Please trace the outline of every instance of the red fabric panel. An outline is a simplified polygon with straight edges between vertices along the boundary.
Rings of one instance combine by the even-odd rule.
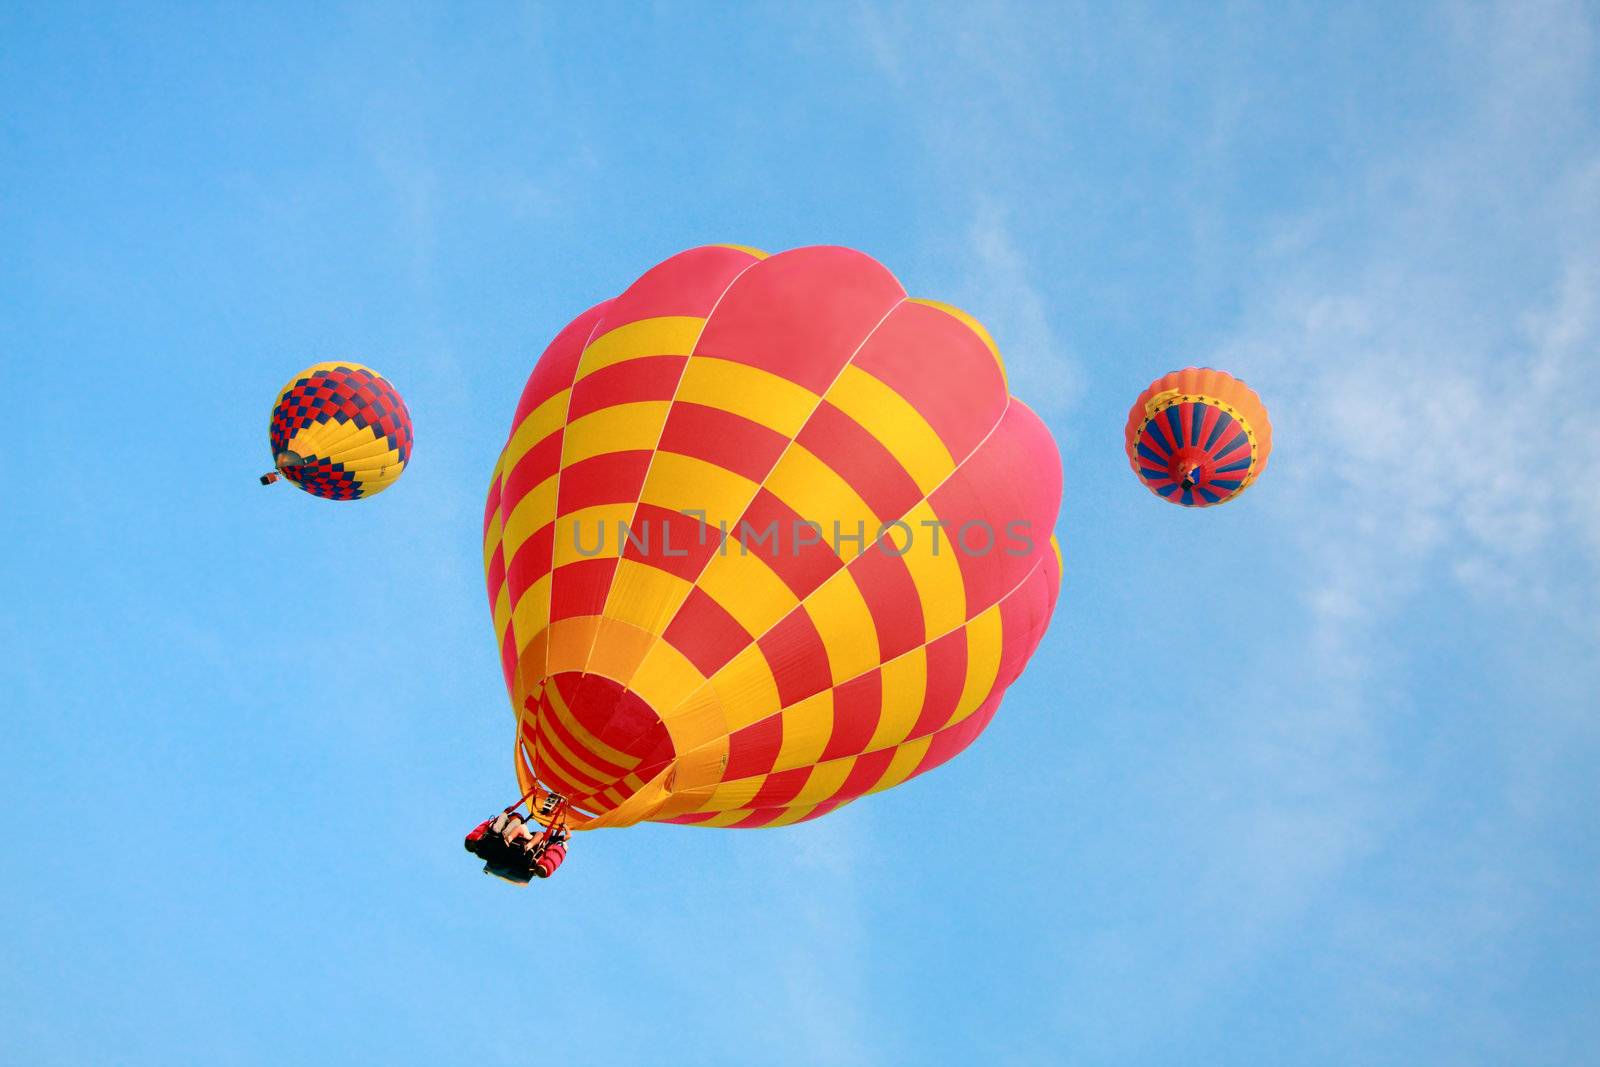
[[[773,256],[741,275],[729,289],[702,334],[696,353],[745,363],[794,381],[819,394],[825,392],[847,361],[889,311],[905,296],[902,287],[880,263],[858,252],[844,248],[820,246],[796,249]]]
[[[730,284],[746,268],[761,262],[759,258],[747,252],[723,246],[700,246],[677,254],[651,268],[611,303],[597,336],[623,325],[646,318],[662,316],[706,317]]]
[[[799,793],[809,779],[813,769],[810,765],[769,774],[765,781],[749,805],[752,809],[773,808],[781,809]]]
[[[882,711],[882,679],[879,670],[875,670],[844,683],[835,689],[833,697],[834,714],[832,731],[818,762],[859,754],[864,751],[877,727]]]
[[[522,392],[512,424],[512,431],[534,410],[545,401],[571,385],[583,350],[593,329],[612,302],[608,300],[593,306],[566,326],[551,342],[535,365]]]
[[[993,353],[971,329],[947,313],[927,305],[908,303],[900,305],[863,348],[854,365],[878,378],[911,403],[929,423],[957,462],[970,453],[994,425],[1006,407],[1007,395],[1003,377]]]
[[[518,548],[507,569],[507,580],[513,606],[535,582],[549,572],[551,568],[554,537],[554,524],[547,524],[529,538]]]
[[[946,635],[931,643],[927,648],[927,677],[924,704],[918,719],[908,736],[912,739],[927,735],[945,726],[958,707],[961,694],[964,688],[967,668],[967,649],[965,628]]]
[[[826,648],[809,614],[800,605],[757,641],[771,668],[782,706],[786,707],[829,688],[832,680]]]
[[[728,762],[722,777],[725,782],[767,773],[771,770],[782,745],[782,716],[774,715],[730,734]]]
[[[922,499],[922,493],[910,475],[881,442],[838,408],[825,401],[820,404],[796,439],[845,480],[881,521],[891,521],[904,515]],[[878,531],[868,528],[864,535],[870,540]],[[826,532],[832,536],[831,526]]]
[[[685,515],[651,504],[639,504],[633,522],[634,538],[622,545],[624,559],[647,562],[652,567],[691,581],[698,577],[704,566],[718,549],[719,533],[715,527],[702,525],[698,517]],[[729,551],[737,551],[737,546],[731,546]]]
[[[708,594],[695,586],[664,633],[665,640],[684,655],[704,676],[709,677],[751,643],[752,637],[737,621]]]
[[[968,747],[992,720],[1003,696],[1003,690],[997,690],[970,716],[959,723],[935,734],[924,757],[909,777],[915,777],[944,763]]]
[[[580,461],[562,470],[557,485],[557,514],[563,516],[586,507],[605,504],[629,503],[637,500],[653,453],[641,450],[604,453]],[[593,523],[585,522],[579,531],[584,549],[593,549],[602,532]],[[604,530],[605,544],[616,545],[619,533],[614,521]],[[562,535],[570,538],[574,534],[569,528]]]
[[[627,360],[604,367],[586,376],[575,385],[567,418],[568,423],[599,410],[621,404],[646,401],[668,401],[673,397],[688,357],[676,355],[657,355]]]
[[[835,805],[843,803],[860,796],[872,789],[880,781],[892,762],[895,752],[894,748],[887,748],[864,754],[856,760],[850,773],[833,799]]]
[[[704,460],[759,483],[772,469],[787,443],[787,438],[766,426],[735,414],[711,407],[678,401],[672,405],[659,449]]]
[[[552,622],[560,619],[601,614],[613,579],[617,562],[615,558],[581,559],[564,565],[555,571],[552,580],[552,597],[550,617]]]
[[[488,491],[483,519],[482,536],[487,539],[490,524],[499,514],[499,508],[502,479],[502,473],[497,466]]]
[[[534,445],[513,467],[507,474],[502,485],[501,510],[503,519],[509,516],[523,497],[547,479],[559,471],[562,442],[562,431],[558,430]]]
[[[1021,581],[1041,554],[1051,552],[1048,540],[1055,523],[1062,485],[1060,459],[1047,429],[1033,412],[1019,403],[1012,403],[995,431],[930,498],[930,504],[945,526],[944,534],[955,552],[963,576],[969,619],[982,612]],[[957,540],[968,523],[966,543],[970,548],[962,548]]]
[[[1000,602],[1002,637],[1001,660],[995,683],[995,689],[1004,689],[1018,677],[1038,643],[1051,614],[1050,588],[1055,581],[1041,562],[1041,566]]]
[[[797,597],[804,598],[842,566],[831,547],[832,529],[822,529],[814,542],[812,530],[802,526],[802,517],[765,488],[758,491],[739,523],[730,528],[730,552],[740,551],[739,537],[748,523],[747,552],[764,560]],[[757,544],[755,538],[762,536],[774,522],[777,527],[776,539],[769,538]]]

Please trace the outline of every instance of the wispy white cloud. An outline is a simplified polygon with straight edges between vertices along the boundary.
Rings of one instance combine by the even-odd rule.
[[[1294,278],[1266,293],[1239,336],[1217,349],[1215,364],[1243,368],[1273,394],[1277,449],[1272,476],[1279,520],[1320,562],[1307,600],[1330,650],[1426,581],[1447,580],[1512,607],[1532,608],[1567,623],[1592,625],[1600,578],[1600,513],[1590,489],[1600,437],[1585,385],[1600,361],[1600,154],[1591,151],[1520,182],[1501,184],[1499,158],[1514,168],[1524,138],[1509,128],[1502,137],[1473,138],[1471,154],[1482,164],[1476,179],[1456,152],[1437,156],[1415,178],[1431,203],[1391,205],[1362,221],[1388,235],[1354,263],[1338,256],[1285,268]],[[1459,222],[1497,209],[1513,215],[1499,230]],[[1513,214],[1536,196],[1544,202],[1538,216]],[[1477,266],[1498,260],[1523,266],[1500,273]],[[1347,223],[1348,211],[1338,211],[1325,224]]]
[[[1052,320],[1052,309],[1041,283],[1043,265],[1035,260],[1018,234],[1026,228],[1010,205],[1009,191],[1026,185],[1018,146],[1047,143],[1055,121],[1051,108],[1042,105],[1055,91],[1057,54],[1040,44],[1035,14],[1008,3],[988,3],[943,10],[920,5],[858,5],[855,22],[866,57],[901,101],[904,114],[924,143],[927,175],[951,201],[963,205],[955,223],[929,229],[928,244],[937,248],[939,262],[960,265],[944,282],[951,288],[927,295],[951,301],[979,318],[992,333],[1005,360],[1013,391],[1048,417],[1066,413],[1082,391],[1077,362]],[[1049,23],[1059,34],[1060,12]]]
[[[1152,959],[1148,938],[1114,927],[1085,942],[1100,959],[1071,974],[1068,1025],[1094,1047],[1126,1049],[1130,1028],[1196,1025],[1272,954],[1310,942],[1330,951],[1341,1008],[1370,1032],[1417,1013],[1460,1019],[1459,1041],[1487,1058],[1548,1059],[1499,993],[1512,972],[1536,965],[1527,931],[1561,924],[1549,899],[1564,887],[1551,827],[1570,827],[1595,789],[1573,753],[1597,751],[1600,635],[1600,426],[1591,389],[1600,364],[1600,142],[1593,116],[1592,16],[1576,5],[1452,9],[1447,20],[1462,77],[1464,116],[1447,134],[1373,161],[1361,178],[1267,237],[1260,285],[1246,295],[1240,326],[1205,361],[1238,372],[1267,397],[1274,421],[1275,457],[1254,498],[1306,577],[1296,596],[1304,629],[1274,634],[1206,738],[1152,758],[1151,788],[1182,791],[1195,816],[1193,838],[1176,845],[1200,877],[1170,922],[1173,945]],[[1460,613],[1462,639],[1481,640],[1484,619],[1504,628],[1497,665],[1462,664],[1498,696],[1523,686],[1520,699],[1487,722],[1460,723],[1430,702],[1409,656],[1423,652],[1406,618],[1413,610]],[[1478,758],[1490,761],[1472,796],[1461,796],[1459,778]]]
[[[995,333],[1006,361],[1012,392],[1048,415],[1059,415],[1068,410],[1082,388],[1075,359],[1052,327],[1045,298],[1035,281],[1039,266],[1030,262],[1016,238],[1007,210],[990,198],[979,199],[967,236],[971,251],[966,278],[962,280],[960,300],[969,307],[982,307],[986,325]]]

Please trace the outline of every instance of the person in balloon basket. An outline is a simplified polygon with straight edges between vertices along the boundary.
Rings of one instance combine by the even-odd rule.
[[[485,860],[484,872],[516,884],[525,885],[534,877],[549,878],[565,859],[568,832],[562,827],[545,834],[535,835],[529,829],[525,819],[517,812],[504,812],[478,825],[466,837],[465,846],[468,851]]]

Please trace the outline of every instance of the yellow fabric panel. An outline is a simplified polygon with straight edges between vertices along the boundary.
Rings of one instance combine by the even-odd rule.
[[[595,781],[605,781],[610,779],[611,775],[598,769],[583,759],[582,755],[574,751],[554,730],[547,730],[538,735],[545,759],[550,759],[552,754],[562,763],[582,777]]]
[[[848,571],[839,570],[808,596],[803,604],[825,646],[834,686],[875,668],[881,659],[872,615],[856,581]]]
[[[580,830],[628,826],[656,815],[670,798],[667,781],[674,768],[670,766],[665,768],[643,787],[625,800],[622,804],[603,815],[590,819],[573,820],[569,825],[575,830]]]
[[[353,421],[337,422],[330,420],[322,423],[312,422],[303,427],[290,438],[288,448],[302,456],[329,456],[340,450],[344,442],[363,434],[371,436],[370,430],[358,428]]]
[[[766,480],[766,488],[804,519],[816,522],[822,527],[821,539],[826,544],[833,545],[835,521],[843,535],[852,537],[856,532],[864,530],[864,543],[870,543],[877,531],[880,519],[845,479],[815,455],[798,443],[792,442]],[[860,554],[863,546],[850,539],[838,546],[837,553],[846,563]]]
[[[707,787],[701,789],[671,792],[650,818],[663,821],[673,817],[699,811],[699,805],[711,794],[713,787]]]
[[[706,682],[696,689],[686,700],[661,716],[673,741],[675,750],[682,754],[718,740],[726,747],[726,736],[729,732],[720,698],[711,682]]]
[[[784,812],[765,825],[769,827],[776,827],[794,824],[812,813],[816,809],[817,805],[804,805],[797,807],[791,806],[786,808]]]
[[[673,761],[669,780],[672,790],[708,796],[721,780],[726,767],[729,749],[727,737],[722,735],[689,749]],[[694,810],[687,806],[683,811]]]
[[[1050,540],[1051,547],[1054,552],[1058,566],[1058,587],[1064,580],[1064,562],[1058,537],[1052,533]]]
[[[532,447],[560,429],[566,420],[571,392],[569,387],[549,398],[527,415],[514,431],[505,448],[502,469],[508,476]]]
[[[820,758],[832,733],[834,722],[834,694],[832,690],[824,690],[783,710],[783,727],[781,747],[773,768],[775,772],[813,764]]]
[[[698,355],[689,360],[678,388],[676,400],[730,411],[766,426],[788,437],[794,436],[816,408],[820,398],[802,386],[764,370],[727,360]]]
[[[525,740],[521,734],[520,727],[514,749],[515,755],[514,761],[519,787],[519,792],[525,793],[532,789],[535,781],[530,757],[526,750]]]
[[[516,637],[519,651],[526,649],[535,635],[542,634],[549,622],[552,576],[548,573],[535,580],[512,605],[512,624]]]
[[[780,712],[781,704],[775,680],[765,655],[758,645],[752,643],[721,668],[711,679],[721,701],[729,733]]]
[[[723,467],[700,459],[673,452],[658,452],[654,455],[641,495],[641,502],[677,512],[692,510],[704,513],[707,539],[719,538],[719,523],[728,524],[731,534],[736,528],[737,521],[756,494],[758,486],[755,482]],[[689,546],[673,544],[674,551]]]
[[[658,640],[646,654],[632,680],[630,689],[659,713],[664,709],[675,709],[703,684],[705,679],[688,659],[667,642]],[[674,734],[675,747],[678,739]],[[669,734],[672,725],[668,722]]]
[[[636,321],[616,328],[592,340],[582,354],[575,380],[579,380],[605,367],[635,358],[664,355],[689,355],[705,323],[704,318],[683,316],[661,316]]]
[[[585,666],[598,629],[599,617],[593,615],[558,619],[549,625],[549,642],[545,675],[551,675],[566,672],[582,672]]]
[[[539,738],[536,747],[540,762],[555,770],[556,775],[570,780],[582,777],[583,773],[569,763],[567,756],[572,752],[569,746],[555,743],[555,739],[550,734],[542,734]]]
[[[889,766],[878,783],[868,790],[869,794],[888,789],[905,781],[913,772],[926,754],[932,740],[931,735],[903,743],[896,748]]]
[[[558,478],[554,473],[529,490],[516,502],[502,500],[502,510],[506,515],[503,538],[503,547],[508,568],[517,550],[531,537],[555,518]]]
[[[489,516],[484,531],[482,556],[485,569],[487,573],[495,551],[501,544],[503,533],[503,526],[501,509],[498,505]],[[500,482],[502,475],[501,463],[497,461],[491,481],[491,490]]]
[[[974,317],[963,310],[942,302],[926,299],[912,298],[910,302],[920,304],[937,309],[953,317],[969,328],[986,346],[994,358],[1003,380],[1008,385],[1005,364],[997,345],[985,327]]]
[[[904,520],[913,530],[909,550],[902,556],[918,592],[918,598],[923,612],[925,631],[931,638],[950,632],[961,626],[966,618],[965,588],[956,549],[951,540],[957,531],[949,528],[938,529],[921,525],[939,518],[925,499],[907,513]],[[935,535],[938,539],[935,553]]]
[[[749,810],[736,809],[729,811],[723,812],[705,821],[696,823],[697,826],[714,827],[726,827],[731,826],[749,815]]]
[[[554,569],[584,559],[606,559],[621,556],[620,545],[627,538],[620,527],[632,522],[635,507],[634,503],[612,503],[583,508],[558,517],[555,521],[554,542]],[[579,538],[586,554],[578,552]]]
[[[337,446],[337,459],[348,469],[371,470],[387,465],[394,465],[400,463],[398,450],[390,446],[387,437],[379,434],[375,428],[368,427],[359,430]]]
[[[637,670],[654,639],[655,635],[629,623],[608,617],[601,617],[594,646],[590,653],[586,669],[588,673],[600,675],[626,685]]]
[[[719,243],[710,247],[721,247],[728,248],[743,252],[754,257],[758,260],[768,258],[769,254],[762,250],[754,247],[736,244],[724,243]]]
[[[720,745],[707,745],[675,760],[665,772],[666,795],[651,818],[664,819],[683,814],[700,811],[702,806],[712,796],[719,783],[720,768],[726,757],[727,747],[724,739]]]
[[[687,596],[693,585],[685,579],[636,560],[620,559],[604,609],[606,616],[629,624],[658,637],[663,633],[676,610]],[[659,527],[650,530],[651,538],[659,538],[661,531]]]
[[[882,665],[882,708],[878,724],[867,746],[870,751],[892,746],[904,741],[919,718],[926,694],[927,674],[927,656],[925,647],[918,647]]]
[[[546,654],[548,643],[548,629],[542,627],[531,635],[517,631],[513,620],[513,634],[518,647],[513,698],[514,712],[525,715],[525,702],[528,697],[542,692],[542,681],[545,675]],[[512,615],[515,621],[515,608]]]
[[[670,402],[665,400],[632,402],[613,405],[587,414],[567,424],[563,441],[561,466],[565,468],[594,456],[629,450],[654,451],[660,439]]]
[[[852,756],[832,760],[816,765],[799,793],[790,801],[791,805],[814,805],[832,798],[844,784],[855,764],[857,757]]]
[[[757,776],[719,783],[707,798],[697,805],[697,811],[717,811],[724,812],[740,809],[747,811],[753,799],[766,782],[767,775]]]
[[[497,641],[497,648],[503,646],[508,627],[511,621],[511,608],[508,588],[503,583],[497,594],[493,608],[493,623]]]
[[[929,494],[943,482],[955,468],[955,461],[939,436],[913,405],[881,380],[853,365],[847,365],[827,395],[828,401],[838,407],[879,441],[911,476],[925,496]]]
[[[726,555],[713,556],[695,584],[732,615],[748,633],[757,636],[764,634],[801,602],[761,555],[771,550],[771,543],[751,545],[748,554],[742,553],[740,545],[730,536]]]
[[[997,603],[967,623],[967,671],[963,690],[956,710],[947,725],[961,721],[977,709],[992,692],[1000,664],[1002,647],[1002,627],[1000,607]]]
[[[364,496],[371,496],[393,484],[404,470],[404,465],[399,462],[397,453],[393,453],[394,462],[383,466],[373,473],[364,473],[358,469],[356,473],[356,478]]]

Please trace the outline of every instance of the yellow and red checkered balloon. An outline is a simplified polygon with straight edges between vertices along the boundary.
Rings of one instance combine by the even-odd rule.
[[[645,820],[728,827],[774,826],[819,816],[857,797],[894,786],[960,753],[987,724],[1042,637],[1056,601],[1061,571],[1053,530],[1062,490],[1060,457],[1045,424],[1009,392],[999,352],[983,327],[959,309],[909,296],[884,266],[851,249],[812,246],[774,255],[731,245],[688,250],[652,268],[621,294],[582,313],[552,341],[530,373],[487,493],[484,550],[488,595],[517,726],[514,762],[524,791],[554,790],[573,801],[575,829],[629,825]]]
[[[323,362],[301,371],[280,391],[270,417],[269,440],[277,472],[307,492],[326,499],[349,500],[372,496],[397,481],[410,458],[413,428],[406,406],[391,384],[372,369],[353,362]]]

